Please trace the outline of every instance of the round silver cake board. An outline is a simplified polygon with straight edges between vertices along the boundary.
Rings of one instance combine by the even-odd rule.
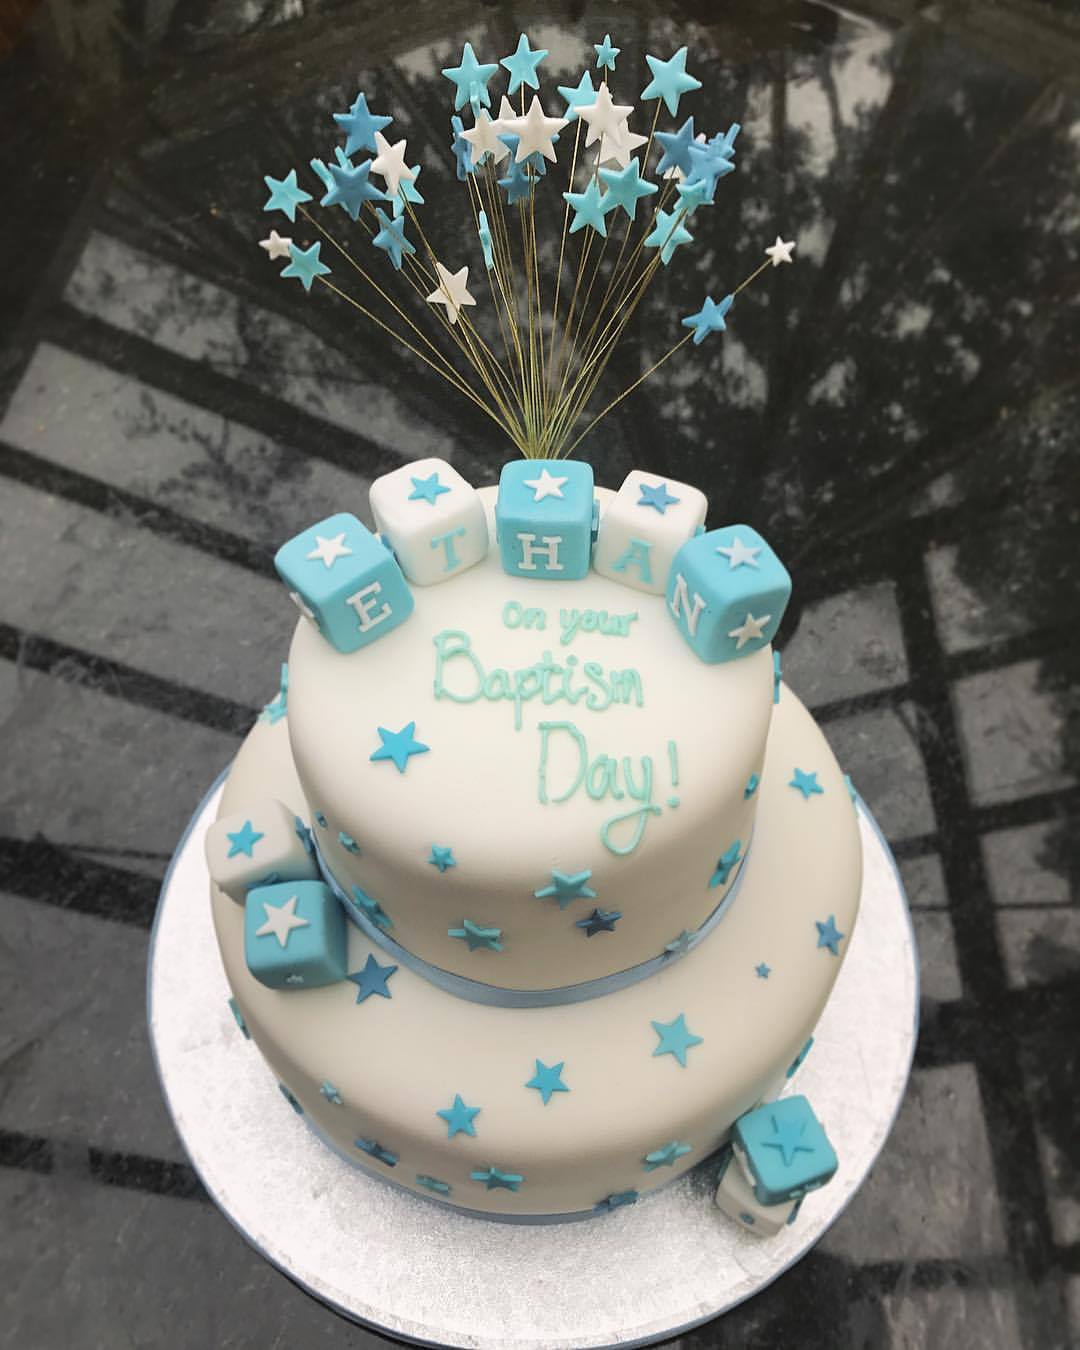
[[[815,1046],[795,1079],[825,1123],[841,1164],[829,1186],[808,1197],[796,1222],[772,1239],[755,1239],[725,1217],[713,1204],[716,1166],[708,1162],[637,1205],[575,1223],[512,1225],[473,1219],[364,1174],[322,1144],[284,1101],[269,1070],[234,1022],[212,923],[202,836],[216,815],[221,779],[198,808],[171,863],[159,901],[149,957],[148,1015],[158,1070],[175,1126],[209,1195],[253,1247],[295,1282],[346,1317],[411,1342],[478,1349],[567,1350],[643,1345],[679,1333],[725,1312],[769,1284],[801,1258],[843,1211],[870,1170],[890,1131],[908,1079],[917,1032],[918,964],[909,912],[893,859],[870,813],[859,803],[865,866],[860,917],[829,1003],[815,1031]]]

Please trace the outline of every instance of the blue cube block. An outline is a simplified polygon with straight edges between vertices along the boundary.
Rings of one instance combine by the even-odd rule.
[[[297,989],[321,987],[344,979],[347,972],[347,931],[345,914],[328,886],[319,881],[299,881],[264,886],[249,890],[245,903],[245,958],[251,974],[267,987],[277,989]]]
[[[821,1125],[805,1096],[792,1096],[758,1107],[739,1118],[733,1127],[732,1140],[735,1155],[759,1202],[764,1205],[774,1205],[797,1199],[827,1183],[837,1171],[838,1159]]]
[[[411,591],[394,556],[360,521],[350,514],[340,513],[323,520],[282,545],[275,557],[275,566],[298,606],[336,650],[347,653],[360,649],[395,628],[409,616],[414,605]]]
[[[746,525],[734,525],[700,534],[684,543],[676,554],[667,580],[667,604],[681,632],[703,662],[722,663],[750,655],[773,640],[792,592],[790,575],[762,537]]]
[[[495,515],[497,537],[503,569],[513,576],[558,580],[580,579],[589,572],[593,535],[594,513],[594,480],[591,465],[576,460],[520,460],[506,464],[501,473]]]

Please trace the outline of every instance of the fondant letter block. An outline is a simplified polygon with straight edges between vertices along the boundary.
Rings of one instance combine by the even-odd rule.
[[[448,463],[435,457],[412,462],[377,478],[370,487],[370,505],[383,542],[392,550],[409,582],[428,586],[451,578],[484,559],[488,550],[488,528],[484,509],[476,490]]]
[[[245,906],[245,957],[250,972],[261,984],[274,989],[314,988],[344,980],[347,970],[346,916],[329,887],[318,880],[262,886],[249,892]]]
[[[758,1107],[739,1118],[733,1127],[732,1142],[736,1158],[758,1201],[767,1206],[795,1200],[827,1183],[837,1171],[837,1157],[824,1131],[805,1096],[792,1096]]]
[[[708,501],[701,491],[688,485],[634,470],[627,476],[615,497],[610,500],[601,517],[598,538],[592,561],[594,571],[636,589],[655,594],[663,594],[674,557],[681,546],[691,539],[704,523]]]
[[[715,1203],[729,1217],[749,1232],[760,1237],[773,1236],[794,1220],[802,1203],[799,1199],[768,1206],[761,1204],[742,1172],[733,1162],[730,1150],[723,1165],[715,1197]]]
[[[412,594],[392,553],[353,515],[342,513],[327,518],[284,544],[275,555],[275,566],[301,611],[314,621],[322,635],[339,652],[353,652],[391,631],[408,617],[413,607]]]
[[[496,509],[496,530],[503,570],[513,576],[564,581],[583,578],[589,571],[593,537],[594,483],[592,467],[581,461],[522,459],[507,463],[501,472]]]
[[[708,663],[722,663],[750,655],[773,640],[791,594],[790,575],[762,537],[746,525],[733,525],[698,535],[679,547],[671,566],[666,589],[667,605],[681,632],[701,659]]]
[[[210,826],[205,839],[205,853],[212,881],[236,903],[244,904],[249,889],[274,883],[317,879],[319,872],[299,833],[295,814],[278,800],[268,798],[256,802],[242,812],[219,819]]]

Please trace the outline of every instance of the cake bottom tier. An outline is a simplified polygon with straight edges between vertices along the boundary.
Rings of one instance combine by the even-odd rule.
[[[588,1002],[522,1010],[493,1007],[456,998],[402,965],[384,983],[389,996],[358,997],[358,985],[349,981],[311,990],[271,990],[255,980],[244,963],[243,908],[212,886],[213,917],[227,978],[249,1032],[291,1101],[330,1144],[365,1168],[425,1196],[497,1218],[567,1217],[630,1201],[687,1171],[725,1142],[733,1120],[759,1102],[776,1096],[828,999],[856,920],[861,883],[861,849],[856,812],[840,769],[813,719],[786,687],[774,713],[760,785],[756,828],[738,896],[717,927],[697,946],[648,979]],[[272,794],[307,819],[308,811],[291,759],[286,722],[256,724],[230,771],[219,811],[225,816]],[[385,967],[392,960],[350,924],[348,971],[361,971],[370,956]],[[814,774],[821,791],[808,794],[793,784],[796,769]]]

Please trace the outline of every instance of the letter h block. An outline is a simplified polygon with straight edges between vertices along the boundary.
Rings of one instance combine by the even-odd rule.
[[[442,459],[429,458],[407,464],[377,478],[370,487],[370,505],[383,542],[391,548],[409,582],[419,585],[430,585],[449,580],[487,557],[488,531],[485,510],[477,492],[456,469]]]
[[[506,464],[501,472],[496,509],[496,533],[503,570],[513,576],[564,581],[583,578],[589,571],[593,537],[594,501],[594,480],[591,466],[581,461],[521,459]]]

